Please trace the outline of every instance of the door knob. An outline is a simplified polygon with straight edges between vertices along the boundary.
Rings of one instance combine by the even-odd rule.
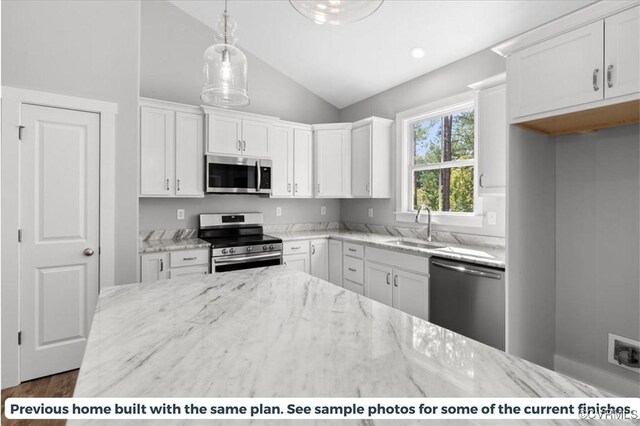
[[[92,256],[94,254],[94,250],[93,250],[90,248],[86,248],[85,250],[84,248],[83,254],[86,256]]]

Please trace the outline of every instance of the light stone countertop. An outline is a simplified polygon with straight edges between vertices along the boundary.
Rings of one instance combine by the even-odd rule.
[[[203,248],[209,248],[211,244],[209,242],[196,238],[184,238],[180,239],[167,239],[140,241],[139,254],[169,251],[180,250]]]
[[[186,277],[146,284],[134,284],[107,288],[100,295],[87,346],[74,393],[75,397],[493,397],[610,397],[607,393],[460,335],[304,273],[278,266],[194,277]],[[380,425],[417,424],[393,421],[305,421],[304,425],[327,424],[351,425],[370,424]],[[232,424],[297,424],[285,421],[236,421]],[[123,424],[102,420],[84,421],[70,420],[67,424]],[[163,421],[162,425],[190,423],[184,420],[175,422]],[[557,421],[536,421],[535,424],[562,424]],[[513,421],[500,424],[529,424]],[[135,424],[154,424],[150,420]],[[453,421],[457,424],[475,422]]]
[[[384,249],[397,251],[415,255],[434,256],[455,260],[459,260],[482,265],[499,268],[505,268],[505,249],[457,245],[449,243],[443,243],[433,242],[444,246],[438,249],[431,249],[408,246],[399,246],[389,242],[401,238],[388,235],[338,230],[279,232],[270,232],[269,235],[280,238],[285,242],[318,238],[330,238],[343,241],[367,245]]]

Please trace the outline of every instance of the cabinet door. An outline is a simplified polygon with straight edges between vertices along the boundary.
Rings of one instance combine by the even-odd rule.
[[[150,253],[141,255],[141,282],[144,283],[154,282],[159,280],[166,279],[170,276],[168,274],[169,264],[168,259],[169,255],[166,251],[159,253]]]
[[[269,144],[273,126],[272,124],[260,121],[248,120],[242,120],[242,139],[244,143],[244,148],[243,155],[262,157],[269,157],[270,153]]]
[[[393,306],[402,311],[409,314],[423,319],[428,320],[428,276],[400,270],[393,270]]]
[[[294,255],[289,255],[283,256],[283,263],[289,268],[303,272],[308,273],[310,272],[310,259],[308,254],[298,254]]]
[[[175,194],[178,196],[203,196],[203,145],[203,119],[202,115],[177,112],[176,117],[175,165]]]
[[[285,127],[274,126],[274,137],[271,147],[272,173],[272,197],[285,198],[293,196],[293,173],[294,169],[293,152],[294,147],[293,142],[294,133],[293,129]]]
[[[319,240],[311,240],[311,251],[310,274],[321,279],[326,281],[329,277],[328,265],[329,261],[328,244],[328,239],[323,239]]]
[[[343,266],[342,261],[343,257],[342,248],[342,242],[335,240],[329,240],[329,281],[334,284],[341,286],[343,285],[343,279],[342,270]]]
[[[506,93],[506,88],[504,84],[479,91],[476,109],[477,118],[478,162],[478,195],[504,195],[506,183],[506,150],[507,128]]]
[[[391,267],[366,261],[365,264],[365,296],[392,307],[393,286],[391,285],[393,272]]]
[[[340,130],[318,130],[316,133],[316,196],[321,198],[334,197],[343,197],[348,195],[350,191],[350,131]]]
[[[360,295],[364,295],[364,287],[361,285],[345,279],[343,285],[344,288]]]
[[[605,67],[606,79],[605,98],[614,97],[638,92],[640,88],[640,12],[639,7],[635,7],[605,19]]]
[[[207,117],[207,153],[220,154],[241,155],[241,126],[242,120],[236,118],[210,114]]]
[[[351,164],[352,168],[352,178],[351,189],[353,197],[357,197],[366,198],[371,196],[371,188],[370,184],[371,174],[371,125],[352,130],[352,138],[351,142],[352,146],[351,153],[352,160]]]
[[[510,103],[512,118],[525,116],[603,99],[604,87],[603,53],[604,39],[603,21],[598,21],[515,53],[508,58],[508,70],[510,81]]]
[[[312,186],[312,132],[300,129],[294,129],[294,159],[293,163],[294,179],[294,195],[300,197],[313,197]]]
[[[148,107],[141,107],[140,149],[140,195],[170,195],[173,190],[173,172],[174,120],[174,112],[167,110]]]

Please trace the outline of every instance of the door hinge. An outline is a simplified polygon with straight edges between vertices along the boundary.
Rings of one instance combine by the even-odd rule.
[[[18,345],[21,345],[22,338],[21,337],[21,331],[19,331],[18,334]]]
[[[18,136],[19,140],[22,140],[22,137],[23,129],[26,127],[24,126],[19,125],[18,128]]]
[[[21,243],[22,241],[22,230],[20,229],[18,229],[18,242]]]

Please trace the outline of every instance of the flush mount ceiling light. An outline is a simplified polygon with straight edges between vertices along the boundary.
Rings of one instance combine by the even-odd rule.
[[[411,56],[417,59],[422,58],[423,58],[425,54],[424,49],[423,49],[419,47],[415,47],[410,50]]]
[[[355,22],[363,19],[369,16],[379,9],[384,0],[289,0],[292,6],[301,14],[318,24],[325,24],[338,25]]]
[[[203,102],[210,105],[226,108],[247,106],[250,102],[247,90],[247,59],[243,52],[233,45],[236,40],[234,33],[237,25],[227,12],[227,1],[225,0],[225,6],[224,13],[220,16],[216,25],[216,32],[215,43],[207,48],[204,53],[204,85],[200,97]]]

